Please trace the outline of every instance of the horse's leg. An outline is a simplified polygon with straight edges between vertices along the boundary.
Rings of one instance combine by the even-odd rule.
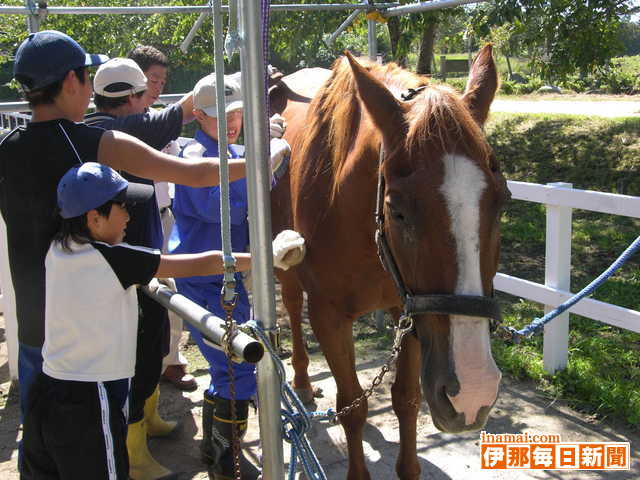
[[[353,341],[352,322],[346,318],[344,313],[340,314],[328,301],[321,300],[314,303],[313,295],[309,292],[309,312],[314,333],[321,347],[335,380],[337,388],[336,406],[338,411],[344,407],[351,404],[363,391],[358,381],[355,366],[355,355]],[[347,442],[349,465],[348,469],[347,480],[371,480],[366,467],[363,446],[363,429],[367,417],[368,405],[366,399],[355,409],[340,419],[345,432]]]
[[[422,399],[421,394],[419,376],[421,369],[421,350],[420,343],[413,334],[406,334],[403,340],[401,351],[397,361],[396,376],[391,389],[392,393],[392,405],[399,422],[400,434],[400,448],[396,466],[398,477],[403,480],[416,480],[420,478],[421,469],[417,459],[416,442],[416,431],[417,417]],[[398,314],[392,311],[397,323]]]
[[[294,371],[294,375],[292,386],[294,390],[305,406],[313,401],[313,391],[308,374],[308,370],[309,360],[304,341],[302,327],[303,292],[296,278],[286,275],[281,275],[280,278],[283,303],[289,315],[292,341],[292,355],[291,360]]]

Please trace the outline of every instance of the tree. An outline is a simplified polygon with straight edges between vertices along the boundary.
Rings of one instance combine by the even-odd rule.
[[[619,33],[618,33],[620,41],[623,44],[624,50],[623,54],[631,56],[640,54],[640,24],[626,20],[620,23]]]
[[[606,64],[612,57],[621,52],[622,48],[618,33],[622,17],[631,11],[631,0],[496,0],[494,4],[484,4],[476,8],[473,23],[476,30],[481,36],[488,36],[490,27],[517,22],[522,26],[521,41],[531,54],[531,68],[547,80],[562,79],[576,72],[586,75],[594,72]]]

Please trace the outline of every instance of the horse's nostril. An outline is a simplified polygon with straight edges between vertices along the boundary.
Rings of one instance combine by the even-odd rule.
[[[443,388],[445,394],[448,398],[456,396],[460,391],[460,385],[458,381],[456,380],[450,380],[449,382],[445,384]]]

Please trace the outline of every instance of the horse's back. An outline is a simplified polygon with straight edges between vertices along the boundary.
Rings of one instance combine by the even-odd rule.
[[[331,70],[317,67],[312,68],[305,68],[284,77],[282,80],[292,92],[298,95],[312,99],[320,88],[331,75]]]

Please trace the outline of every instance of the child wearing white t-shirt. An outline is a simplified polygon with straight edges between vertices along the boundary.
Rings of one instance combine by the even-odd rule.
[[[126,445],[129,383],[135,367],[138,308],[135,285],[148,283],[153,277],[165,278],[223,273],[222,253],[218,251],[178,255],[162,255],[158,250],[122,244],[128,219],[127,205],[148,200],[153,192],[153,186],[128,182],[110,167],[89,161],[69,170],[59,182],[57,192],[61,221],[46,257],[45,343],[43,349],[43,372],[32,387],[23,433],[24,467],[22,479],[52,478],[106,480],[125,480],[130,477]],[[250,253],[236,253],[236,270],[243,271],[250,268]]]

